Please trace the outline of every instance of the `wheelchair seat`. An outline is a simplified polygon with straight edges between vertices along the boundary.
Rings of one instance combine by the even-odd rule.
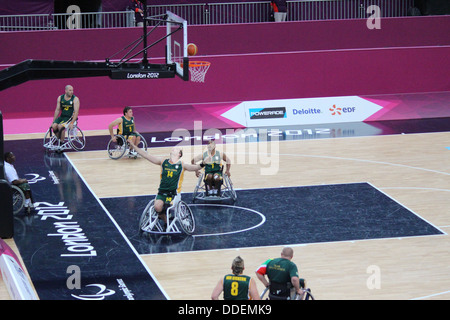
[[[66,150],[74,150],[78,151],[83,150],[86,144],[85,136],[81,129],[78,126],[78,119],[74,124],[73,129],[64,129],[68,131],[65,137],[65,140],[61,143],[54,133],[51,126],[47,131],[44,137],[43,143],[43,147],[50,151],[56,151],[60,152]]]
[[[233,185],[229,176],[225,174],[223,174],[223,170],[224,166],[222,164],[220,172],[222,177],[218,192],[217,194],[211,194],[207,188],[206,181],[206,175],[203,171],[198,178],[197,184],[194,190],[193,196],[193,200],[194,204],[197,200],[210,201],[219,201],[230,200],[234,203],[236,201],[237,197],[236,193],[233,187]]]
[[[272,300],[315,300],[312,294],[310,288],[305,288],[306,284],[305,279],[300,279],[300,287],[306,292],[301,295],[298,294],[292,284],[289,282],[285,284],[279,283],[270,283],[269,287],[266,288],[260,296],[262,300],[267,292],[267,299]]]
[[[185,202],[181,200],[181,195],[177,194],[169,204],[164,206],[164,209],[166,213],[166,221],[165,225],[154,208],[154,205],[156,197],[148,203],[141,216],[139,224],[140,231],[156,234],[180,234],[182,230],[185,234],[190,235],[195,231],[195,219],[191,209],[189,207]]]
[[[117,160],[123,157],[127,152],[130,157],[137,158],[137,155],[130,155],[130,149],[128,141],[128,136],[120,134],[118,131],[115,135],[116,141],[115,143],[112,138],[108,143],[107,148],[108,155],[112,160]],[[136,134],[140,137],[140,141],[137,146],[143,150],[147,151],[148,146],[146,141],[144,137],[139,133]]]

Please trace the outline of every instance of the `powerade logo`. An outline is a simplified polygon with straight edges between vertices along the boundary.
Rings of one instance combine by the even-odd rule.
[[[286,118],[286,108],[284,107],[275,107],[271,108],[255,108],[249,109],[250,118],[251,120],[258,119],[280,118]]]

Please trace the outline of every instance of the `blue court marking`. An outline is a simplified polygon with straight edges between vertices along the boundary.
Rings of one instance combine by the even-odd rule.
[[[146,205],[155,195],[145,196],[110,198],[102,198],[101,200],[140,254],[241,248],[343,241],[349,241],[433,235],[439,235],[444,233],[396,201],[367,183],[274,188],[245,190],[236,190],[237,198],[236,207],[230,206],[214,207],[195,204],[190,206],[196,219],[196,230],[193,236],[188,237],[183,235],[169,236],[149,235],[138,231],[139,218]],[[182,193],[182,200],[192,204],[192,193]],[[246,208],[265,216],[265,221],[261,224],[261,217],[242,208]],[[241,233],[236,230],[246,230]]]

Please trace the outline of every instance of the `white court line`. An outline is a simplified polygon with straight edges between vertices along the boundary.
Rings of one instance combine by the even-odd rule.
[[[429,295],[415,298],[411,299],[412,300],[418,300],[425,299],[441,295],[450,293],[450,289],[449,291],[446,291],[442,292]]]
[[[192,204],[189,206],[212,206],[227,207],[240,209],[249,211],[257,214],[262,218],[260,223],[254,226],[244,229],[239,230],[220,233],[202,234],[197,235],[193,235],[193,237],[199,237],[214,236],[225,235],[243,232],[251,230],[257,228],[265,223],[266,219],[264,215],[261,213],[255,210],[236,206],[216,204]]]
[[[65,152],[64,155],[69,162],[80,177],[88,189],[103,209],[108,216],[131,249],[141,263],[147,271],[163,294],[166,298],[170,300],[170,298],[156,278],[151,271],[148,266],[143,260],[142,258],[131,243],[118,224],[97,196],[90,187],[86,180],[84,178],[74,164],[67,155]]]

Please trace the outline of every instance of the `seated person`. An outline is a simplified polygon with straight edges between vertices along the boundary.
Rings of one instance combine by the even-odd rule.
[[[166,210],[167,207],[181,190],[181,186],[184,178],[184,170],[191,171],[199,170],[205,165],[202,163],[198,165],[187,164],[182,162],[181,158],[183,154],[182,149],[178,147],[174,147],[171,151],[168,158],[164,159],[154,156],[137,147],[131,140],[130,144],[138,154],[152,163],[161,166],[161,170],[160,183],[154,205],[154,209],[158,213],[158,217],[167,223]]]
[[[269,299],[275,299],[286,300],[290,298],[290,291],[293,286],[295,288],[295,292],[301,296],[303,296],[304,292],[301,287],[303,286],[300,281],[296,264],[291,261],[293,257],[293,249],[289,247],[283,247],[280,258],[270,259],[264,262],[256,271],[256,276],[264,285],[264,286],[269,288]],[[268,281],[266,278],[267,275]]]
[[[204,153],[197,156],[192,159],[191,163],[194,164],[201,160],[205,163],[205,174],[206,196],[207,194],[220,196],[220,190],[222,183],[222,160],[226,161],[226,170],[225,174],[231,177],[230,170],[231,164],[230,160],[225,153],[221,153],[216,150],[216,145],[214,140],[210,140],[207,146],[207,149]],[[197,177],[201,174],[197,171],[196,173]]]
[[[140,137],[135,130],[135,126],[133,114],[133,111],[131,107],[125,107],[123,110],[123,116],[115,120],[109,124],[109,131],[111,138],[114,142],[118,142],[113,132],[114,127],[118,126],[118,134],[125,136],[128,141],[132,141],[136,145],[138,145],[140,141]],[[133,147],[130,146],[130,156],[136,156],[137,154]]]
[[[24,205],[29,213],[34,207],[32,201],[32,195],[30,187],[28,183],[27,179],[21,179],[19,178],[16,170],[13,165],[16,160],[15,156],[12,152],[8,152],[4,154],[5,164],[4,168],[5,170],[5,177],[8,182],[20,188],[24,192],[25,198],[25,203]]]
[[[64,141],[65,137],[65,128],[68,127],[71,131],[75,123],[78,118],[78,116],[80,105],[80,99],[73,94],[73,88],[70,84],[65,87],[65,94],[58,96],[57,101],[57,105],[55,111],[52,125],[52,129],[59,141],[58,141],[61,146]]]
[[[224,300],[260,300],[260,297],[254,279],[249,276],[243,275],[244,269],[244,260],[238,255],[233,261],[231,266],[232,274],[228,274],[221,278],[214,289],[211,296],[212,300],[218,300],[221,293],[223,292],[223,296]]]

